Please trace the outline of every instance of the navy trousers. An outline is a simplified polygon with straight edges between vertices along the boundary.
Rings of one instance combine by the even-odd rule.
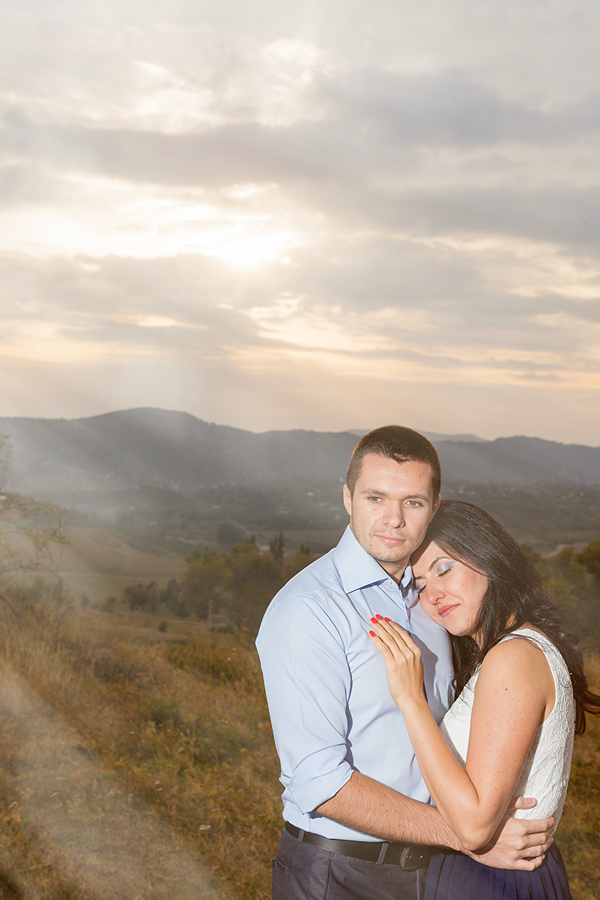
[[[423,900],[426,868],[411,872],[403,871],[399,866],[354,859],[301,842],[284,830],[273,863],[273,900]]]
[[[566,870],[558,846],[552,844],[542,865],[533,872],[505,870],[486,867],[469,857],[459,853],[435,854],[431,860],[426,881],[426,900],[571,900]]]

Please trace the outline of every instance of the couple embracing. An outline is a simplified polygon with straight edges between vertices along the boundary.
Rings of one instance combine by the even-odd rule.
[[[568,900],[570,894],[563,862],[552,836],[561,813],[567,787],[574,733],[585,729],[585,712],[600,713],[600,698],[589,692],[575,640],[562,631],[536,573],[513,539],[487,513],[465,502],[440,502],[440,463],[434,447],[425,437],[407,428],[386,425],[364,436],[355,449],[348,468],[343,500],[351,522],[336,548],[294,577],[274,598],[263,620],[257,642],[281,770],[285,825],[273,865],[273,900]]]

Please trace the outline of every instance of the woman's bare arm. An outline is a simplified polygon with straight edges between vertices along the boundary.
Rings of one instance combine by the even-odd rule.
[[[499,644],[487,654],[478,677],[472,714],[466,769],[460,765],[447,747],[427,704],[422,687],[422,669],[419,651],[409,635],[393,623],[384,622],[374,626],[380,636],[374,639],[384,655],[392,694],[403,714],[422,774],[438,810],[465,847],[473,851],[486,845],[492,838],[505,814],[536,730],[547,709],[554,701],[554,685],[550,670],[542,652],[527,640],[516,639]]]

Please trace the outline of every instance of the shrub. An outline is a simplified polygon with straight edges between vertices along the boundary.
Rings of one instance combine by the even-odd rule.
[[[94,655],[92,661],[92,670],[95,677],[104,682],[109,683],[129,682],[135,679],[138,674],[138,668],[124,656],[106,647],[97,650]]]
[[[169,663],[179,668],[185,668],[208,676],[216,680],[230,682],[244,681],[247,677],[248,672],[245,654],[238,654],[238,650],[215,639],[190,643],[170,642],[166,645],[165,654]]]
[[[174,700],[166,700],[160,697],[153,700],[150,705],[150,720],[159,727],[170,726],[175,729],[182,728],[184,721],[178,702]]]

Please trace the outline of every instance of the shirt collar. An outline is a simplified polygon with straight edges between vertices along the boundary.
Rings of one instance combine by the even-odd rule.
[[[340,575],[343,588],[346,593],[374,584],[379,584],[391,578],[369,553],[361,546],[348,525],[341,539],[334,551],[336,566]],[[409,563],[404,572],[399,587],[407,606],[411,607],[416,604],[418,597],[412,583],[412,570]]]

